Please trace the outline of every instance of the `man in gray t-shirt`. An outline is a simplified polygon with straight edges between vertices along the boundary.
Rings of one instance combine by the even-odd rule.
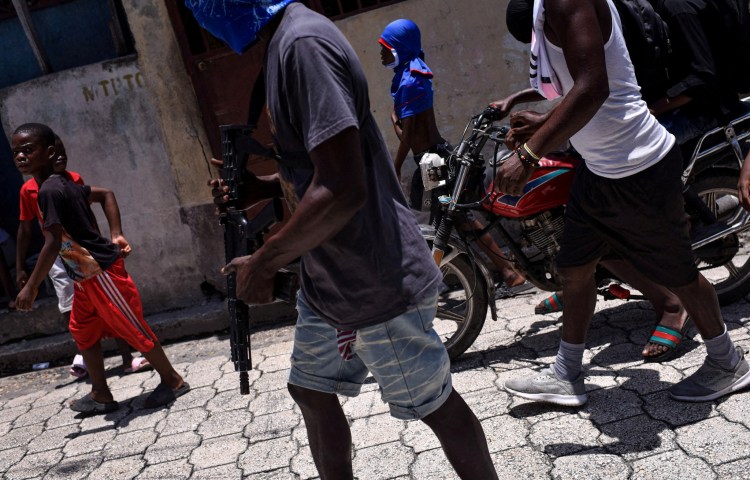
[[[234,259],[224,270],[237,272],[237,297],[249,303],[270,302],[274,272],[298,257],[302,257],[302,287],[297,301],[298,316],[288,389],[303,413],[315,464],[323,478],[352,478],[351,433],[336,394],[356,396],[368,374],[374,375],[394,418],[423,420],[438,436],[449,460],[461,478],[497,478],[480,423],[452,386],[447,352],[432,327],[441,276],[401,192],[388,151],[370,112],[367,83],[359,59],[344,36],[329,20],[298,3],[264,1],[224,0],[217,9],[217,0],[187,0],[199,22],[238,51],[244,51],[257,35],[266,51],[264,68],[267,106],[276,145],[282,157],[280,173],[283,180],[292,184],[298,204],[289,221],[252,256]],[[278,176],[253,179],[255,185],[246,189],[257,196],[280,193]],[[214,181],[214,194],[220,204],[225,191]]]

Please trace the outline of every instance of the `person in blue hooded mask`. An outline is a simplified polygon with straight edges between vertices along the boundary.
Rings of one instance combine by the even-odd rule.
[[[436,124],[433,106],[433,90],[432,83],[433,73],[424,61],[424,54],[421,48],[421,36],[419,28],[413,21],[406,19],[399,19],[386,26],[379,40],[381,60],[384,66],[394,69],[394,75],[391,86],[391,92],[394,102],[392,117],[393,124],[401,145],[394,161],[396,172],[400,178],[402,165],[411,149],[416,156],[429,151],[444,151],[450,149],[448,143],[442,138]],[[413,208],[420,209],[415,204],[413,199]]]
[[[431,211],[430,224],[434,221],[440,207],[434,195],[425,195],[418,164],[425,153],[435,153],[445,158],[449,156],[453,148],[441,135],[437,127],[434,108],[434,92],[432,84],[433,73],[425,62],[421,42],[421,33],[416,23],[408,19],[398,19],[388,24],[379,39],[381,61],[383,65],[394,70],[390,91],[394,101],[394,106],[391,118],[395,132],[400,142],[394,164],[397,176],[401,177],[401,169],[408,153],[412,150],[417,168],[412,177],[410,193],[410,204],[413,209],[420,210],[429,205]],[[479,238],[478,245],[491,260],[500,274],[502,282],[498,287],[496,297],[501,299],[532,288],[521,274],[515,271],[489,233],[485,233]],[[483,226],[477,219],[466,217],[458,226],[465,230],[482,230]]]
[[[394,173],[392,161],[370,109],[368,86],[360,60],[347,40],[331,21],[299,3],[239,0],[187,0],[198,22],[241,53],[257,39],[263,51],[266,108],[279,157],[279,175],[249,178],[243,200],[249,204],[270,196],[281,196],[281,180],[290,185],[297,203],[288,221],[251,256],[235,258],[224,269],[224,273],[236,272],[237,297],[249,304],[270,303],[275,272],[301,257],[298,311],[288,388],[304,417],[311,453],[321,478],[353,479],[351,430],[337,395],[355,397],[370,374],[379,382],[382,396],[396,419],[421,419],[438,437],[448,459],[462,479],[497,479],[482,427],[461,396],[453,388],[447,351],[432,326],[441,274],[431,256]],[[212,193],[219,206],[226,201],[227,190],[218,179],[212,181]]]

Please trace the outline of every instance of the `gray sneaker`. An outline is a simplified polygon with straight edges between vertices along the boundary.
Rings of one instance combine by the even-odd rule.
[[[582,374],[573,382],[566,381],[558,378],[551,367],[547,367],[534,376],[509,380],[504,385],[505,391],[509,393],[526,399],[566,406],[579,406],[585,404],[588,398],[586,393]]]
[[[743,348],[735,346],[740,356],[740,361],[734,369],[727,370],[718,365],[715,361],[707,357],[702,366],[693,374],[670,388],[669,393],[670,397],[676,400],[694,402],[711,401],[750,385],[750,367],[744,357]]]

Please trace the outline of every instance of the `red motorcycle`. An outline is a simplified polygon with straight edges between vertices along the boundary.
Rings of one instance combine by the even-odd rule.
[[[520,197],[494,192],[490,180],[495,178],[496,168],[512,154],[503,146],[508,126],[495,125],[499,114],[490,108],[470,119],[460,144],[446,160],[431,154],[423,156],[420,167],[425,190],[434,190],[433,199],[441,204],[432,226],[422,225],[422,231],[444,276],[434,327],[442,338],[452,359],[457,358],[471,346],[481,331],[489,307],[493,320],[497,320],[494,277],[490,262],[471,245],[486,231],[496,235],[507,250],[507,259],[539,289],[554,292],[562,287],[554,265],[564,224],[564,210],[577,166],[583,161],[575,151],[556,152],[543,157]],[[750,232],[750,215],[740,207],[737,195],[737,179],[743,156],[739,142],[750,135],[750,113],[706,134],[699,142],[683,176],[686,211],[690,215],[693,249],[698,267],[714,286],[723,305],[733,302],[750,292]],[[618,282],[607,288],[612,281],[619,282],[612,274],[602,268],[596,273],[604,296],[621,296]],[[482,231],[464,231],[456,226],[466,221],[467,214],[483,218],[486,226]]]

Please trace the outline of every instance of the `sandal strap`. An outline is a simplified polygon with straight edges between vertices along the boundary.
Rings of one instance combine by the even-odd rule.
[[[555,311],[562,309],[563,305],[556,292],[554,293],[544,300],[545,304],[550,310]]]
[[[649,342],[663,345],[674,348],[680,343],[683,337],[682,333],[679,331],[671,328],[658,325],[650,337]]]

